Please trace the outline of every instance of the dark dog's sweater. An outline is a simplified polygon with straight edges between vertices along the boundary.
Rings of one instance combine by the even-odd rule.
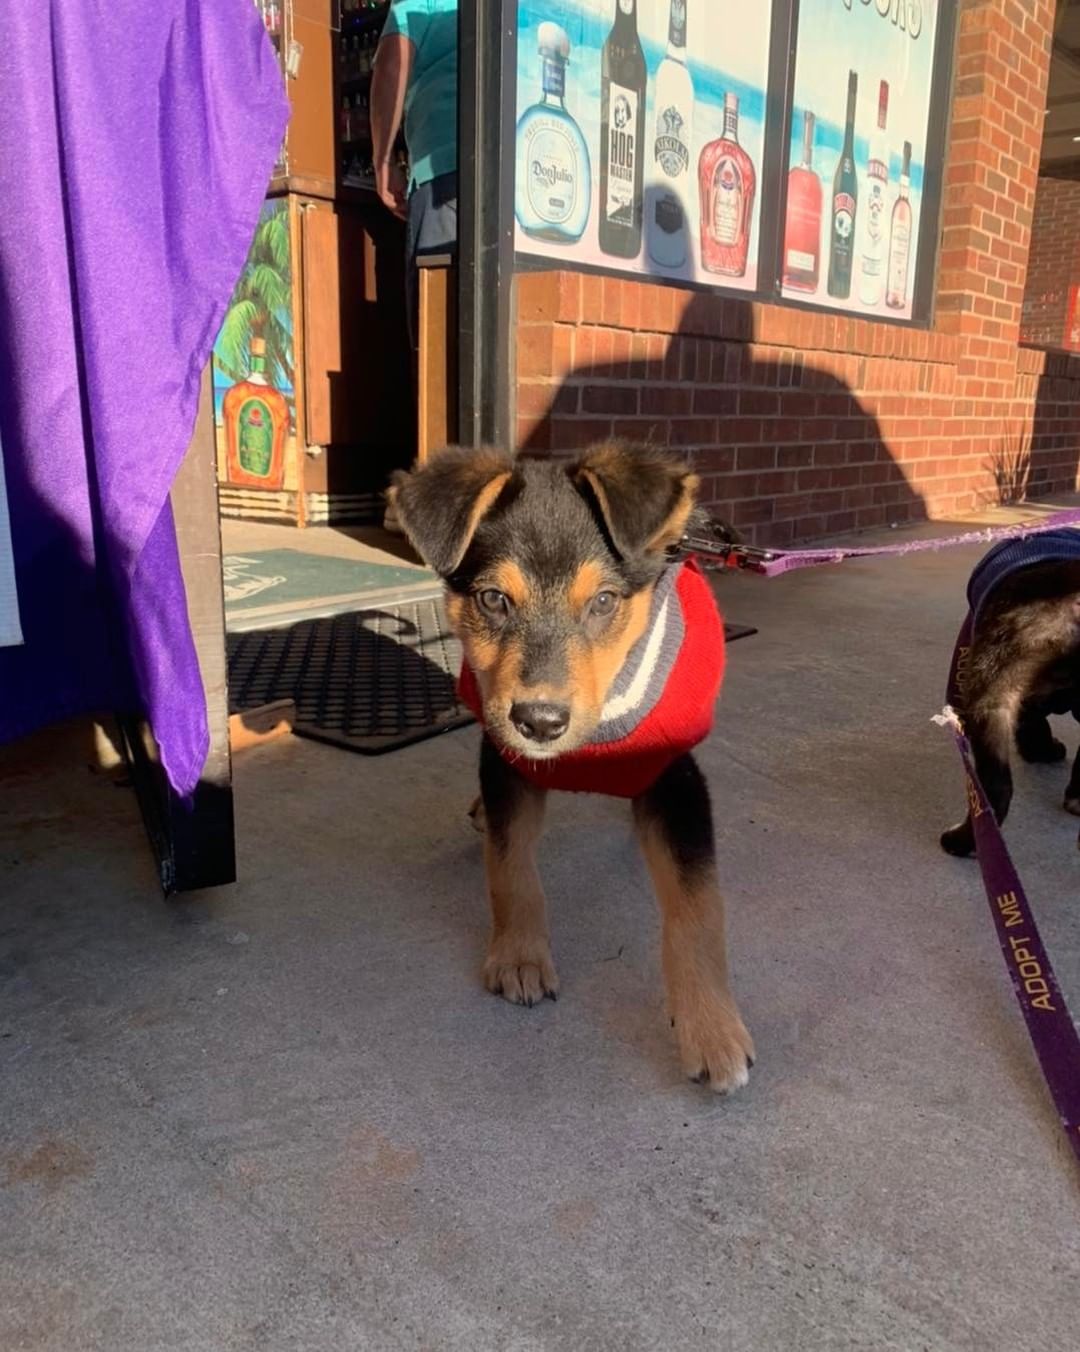
[[[710,731],[724,667],[724,628],[712,593],[694,560],[668,568],[655,588],[648,626],[630,651],[609,692],[600,721],[589,741],[578,749],[545,762],[507,755],[515,770],[541,788],[634,797],[646,791],[672,763],[703,740]],[[482,723],[482,703],[474,674],[465,663],[459,682],[460,696]]]
[[[967,590],[967,597],[973,625],[977,625],[980,611],[993,590],[1008,575],[1022,568],[1038,564],[1080,560],[1080,529],[1063,528],[1057,530],[1001,541],[980,560],[970,577]]]

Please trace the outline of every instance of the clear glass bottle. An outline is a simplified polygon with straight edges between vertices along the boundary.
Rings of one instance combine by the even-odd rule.
[[[756,185],[756,172],[750,157],[738,142],[739,99],[737,95],[729,91],[725,94],[723,135],[703,148],[699,162],[700,228],[701,265],[709,272],[734,277],[743,277],[746,271]]]
[[[901,310],[906,307],[913,216],[910,201],[910,176],[911,142],[903,142],[903,157],[898,196],[892,211],[887,276],[886,304],[889,308]]]
[[[541,61],[541,99],[522,114],[517,126],[517,159],[515,181],[515,213],[522,230],[532,238],[560,244],[572,244],[582,238],[591,209],[591,168],[587,145],[577,123],[565,106],[566,67],[569,61],[570,42],[565,30],[551,22],[539,24],[538,44]]]
[[[888,184],[888,146],[886,132],[889,91],[888,81],[882,80],[880,84],[876,127],[870,141],[866,180],[867,191],[863,217],[863,234],[859,294],[860,301],[866,306],[876,306],[880,303],[884,288],[886,265],[886,196]]]
[[[690,158],[694,101],[693,84],[686,64],[687,0],[670,0],[668,52],[657,70],[654,99],[656,131],[650,168],[650,182],[646,194],[645,217],[648,253],[653,262],[664,268],[675,269],[685,266],[690,253],[691,187]]]

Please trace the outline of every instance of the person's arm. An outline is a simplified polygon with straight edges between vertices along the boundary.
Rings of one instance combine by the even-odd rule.
[[[381,200],[394,214],[403,219],[406,215],[407,181],[403,171],[392,159],[393,149],[401,124],[405,98],[415,56],[415,47],[409,38],[395,32],[383,36],[379,42],[370,93],[370,115],[376,190]]]

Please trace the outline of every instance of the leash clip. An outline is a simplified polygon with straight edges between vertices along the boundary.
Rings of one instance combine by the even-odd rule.
[[[687,531],[680,543],[680,550],[700,556],[704,562],[713,561],[713,565],[759,572],[764,570],[764,565],[775,559],[775,552],[756,546],[746,544],[736,539],[729,528],[718,522],[710,521],[708,529]]]

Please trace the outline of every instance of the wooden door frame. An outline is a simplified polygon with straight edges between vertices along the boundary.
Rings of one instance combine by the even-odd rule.
[[[201,380],[199,406],[193,435],[170,494],[191,625],[206,701],[210,735],[210,751],[191,802],[182,801],[167,782],[146,720],[126,716],[118,719],[125,753],[165,896],[232,883],[236,880],[235,838],[227,688],[227,663],[220,521],[218,503],[211,367],[208,363]]]

